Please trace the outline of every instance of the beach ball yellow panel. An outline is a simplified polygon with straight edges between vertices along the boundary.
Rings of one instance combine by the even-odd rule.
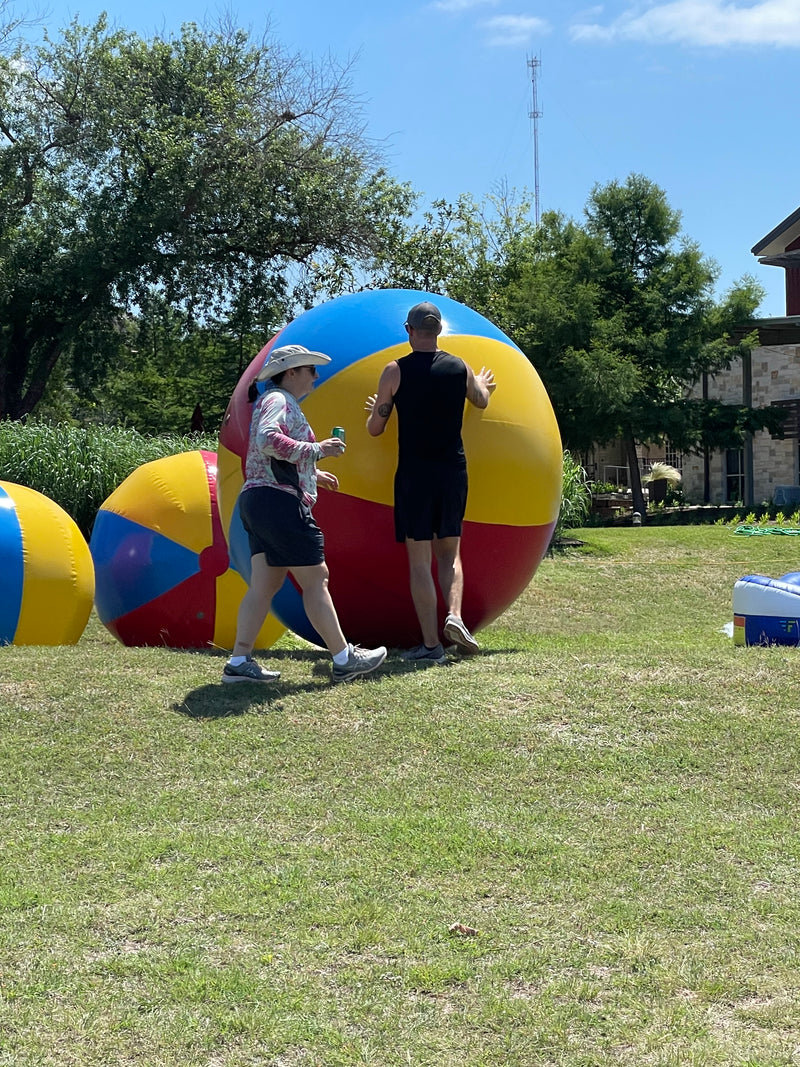
[[[83,634],[91,612],[94,592],[94,571],[89,548],[75,521],[55,502],[35,490],[0,480],[0,644],[31,645],[75,644]]]

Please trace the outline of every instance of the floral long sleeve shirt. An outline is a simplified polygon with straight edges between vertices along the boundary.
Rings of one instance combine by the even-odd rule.
[[[298,402],[292,395],[275,386],[265,392],[254,404],[245,468],[246,479],[242,490],[258,486],[272,487],[298,495],[311,507],[317,501],[316,462],[323,454]]]

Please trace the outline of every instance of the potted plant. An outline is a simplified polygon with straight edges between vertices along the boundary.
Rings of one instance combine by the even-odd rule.
[[[642,480],[643,485],[648,485],[650,503],[662,503],[666,500],[667,488],[676,488],[680,483],[682,479],[681,473],[674,467],[663,461],[656,461]]]

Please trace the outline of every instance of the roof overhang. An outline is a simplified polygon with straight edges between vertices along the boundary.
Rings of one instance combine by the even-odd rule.
[[[759,258],[759,263],[767,265],[773,265],[785,268],[800,267],[800,249],[779,254],[764,256]]]
[[[788,246],[800,237],[800,208],[799,208],[784,220],[750,250],[755,256],[772,257],[784,253]]]
[[[731,339],[733,343],[740,343],[749,332],[758,331],[759,345],[763,346],[786,345],[800,345],[800,315],[771,318],[752,319],[749,323],[740,325],[732,331]]]

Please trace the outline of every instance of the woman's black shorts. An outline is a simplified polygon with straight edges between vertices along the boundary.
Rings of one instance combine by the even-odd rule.
[[[278,567],[313,566],[324,562],[324,538],[312,515],[311,508],[292,493],[277,488],[256,486],[245,490],[240,496],[239,505],[242,522],[248,535],[251,555],[264,553],[268,565]]]

